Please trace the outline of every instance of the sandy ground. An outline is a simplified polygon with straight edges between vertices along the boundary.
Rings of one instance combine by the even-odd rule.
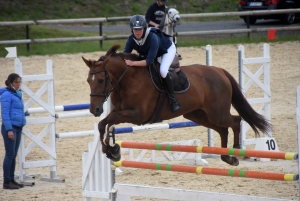
[[[242,178],[236,178],[168,172],[130,169],[122,168],[124,175],[116,177],[118,182],[136,184],[189,189],[217,192],[299,200],[299,189],[296,182],[261,180]],[[280,151],[298,152],[297,147],[296,98],[296,87],[300,82],[300,42],[289,42],[287,43],[274,43],[270,44],[271,62],[271,89],[272,93],[271,112],[271,121],[274,127],[273,135],[277,142]],[[81,188],[82,166],[82,153],[88,150],[88,142],[92,141],[93,137],[78,138],[57,140],[57,176],[65,179],[66,183],[53,183],[35,180],[36,185],[32,187],[26,187],[17,191],[0,190],[0,200],[14,201],[19,200],[41,200],[45,201],[60,200],[83,200]],[[46,72],[45,64],[47,59],[51,59],[54,65],[55,83],[55,105],[62,105],[89,102],[89,87],[86,81],[88,70],[80,56],[92,59],[96,59],[105,52],[89,53],[19,57],[23,64],[24,75],[41,74]],[[200,139],[203,145],[207,145],[207,129],[199,127],[172,130],[154,131],[143,133],[136,133],[129,135],[119,135],[117,140],[124,140],[157,142],[176,141],[192,139]],[[227,45],[225,46],[213,46],[213,64],[226,69],[238,80],[238,60],[237,45]],[[297,161],[279,161],[259,162],[241,161],[237,169],[253,170],[286,173],[297,173]],[[91,117],[57,120],[56,132],[80,131],[93,129],[93,124],[100,118]],[[205,47],[178,48],[183,58],[181,65],[197,63],[205,64]],[[14,72],[13,59],[0,58],[0,86],[4,88],[4,81],[9,73]],[[261,57],[263,44],[245,45],[245,57]],[[47,159],[49,158],[42,149],[36,147],[27,157],[28,161]],[[27,174],[39,174],[43,177],[49,177],[49,168],[44,168],[27,169]],[[231,168],[230,166],[217,159],[207,159],[211,167]],[[263,92],[254,86],[246,95],[250,97],[261,97]],[[26,83],[35,93],[44,82]],[[27,128],[37,135],[43,127],[31,125]],[[215,147],[220,145],[219,136],[215,134]],[[252,65],[248,67],[255,72],[261,65]],[[0,151],[0,160],[3,160],[4,148],[1,144]],[[183,116],[166,122],[184,121]],[[232,133],[230,133],[228,146],[232,146]],[[134,200],[156,200],[154,199],[134,198]],[[247,136],[252,137],[254,132],[249,132]],[[26,145],[30,141],[25,138]],[[0,180],[1,184],[3,180],[1,176]],[[37,104],[32,107],[39,107]],[[43,141],[47,143],[47,138]],[[47,98],[44,94],[43,99]],[[2,167],[0,173],[2,174]]]

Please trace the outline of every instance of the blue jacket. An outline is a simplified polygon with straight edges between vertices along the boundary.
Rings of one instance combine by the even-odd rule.
[[[156,57],[159,57],[166,53],[167,53],[168,48],[172,45],[172,41],[170,40],[169,36],[166,35],[158,29],[156,28],[148,28],[145,32],[143,37],[144,38],[139,41],[137,41],[134,35],[135,34],[131,34],[128,39],[126,43],[126,45],[123,52],[130,53],[132,52],[132,50],[136,50],[139,54],[145,56],[146,58],[146,62],[148,66],[151,65]]]
[[[2,117],[2,123],[7,131],[8,131],[12,130],[12,126],[14,126],[23,127],[26,123],[26,121],[24,111],[24,104],[22,98],[17,95],[17,93],[10,90],[6,88],[0,88],[1,113]]]

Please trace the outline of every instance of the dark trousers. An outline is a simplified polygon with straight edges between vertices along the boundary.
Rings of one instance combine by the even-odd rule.
[[[22,134],[22,127],[17,127],[13,126],[14,137],[14,141],[9,138],[8,137],[8,132],[5,128],[3,124],[2,124],[1,128],[1,132],[4,140],[5,152],[6,150],[5,155],[3,163],[3,173],[4,181],[9,181],[14,179],[14,175],[16,163],[16,158],[18,151]]]

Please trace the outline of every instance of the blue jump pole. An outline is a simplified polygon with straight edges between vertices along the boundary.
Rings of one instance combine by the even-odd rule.
[[[115,128],[115,134],[129,133],[141,131],[157,130],[170,129],[180,128],[189,127],[199,126],[201,125],[194,123],[196,122],[191,121],[188,121],[184,122],[167,123],[159,124],[156,125],[154,123],[153,125],[139,126],[129,127]]]

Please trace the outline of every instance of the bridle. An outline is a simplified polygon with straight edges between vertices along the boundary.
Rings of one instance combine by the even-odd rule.
[[[93,75],[104,72],[105,74],[105,87],[103,93],[99,94],[95,93],[96,94],[91,93],[90,96],[93,97],[97,96],[104,97],[105,97],[104,103],[107,100],[110,95],[114,90],[115,88],[121,80],[127,71],[129,67],[130,66],[126,65],[126,69],[124,70],[122,74],[114,86],[112,83],[112,81],[108,74],[106,67],[104,67],[104,69],[98,71],[92,72],[90,70],[89,74],[92,75]],[[110,81],[111,90],[109,91],[108,85],[108,81]],[[119,55],[123,60],[125,63],[125,59],[120,55]],[[96,60],[94,64],[97,62]],[[98,61],[100,61],[99,59]]]

